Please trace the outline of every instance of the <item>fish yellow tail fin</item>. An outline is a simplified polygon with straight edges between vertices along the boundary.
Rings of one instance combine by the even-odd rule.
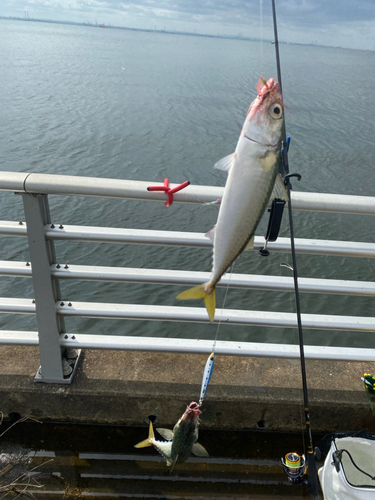
[[[149,434],[148,438],[145,440],[140,442],[133,447],[138,448],[142,448],[152,446],[153,442],[152,441],[154,438],[154,433],[152,423],[150,420]]]
[[[214,321],[216,302],[216,292],[215,287],[203,284],[192,288],[185,291],[181,293],[177,296],[177,299],[194,299],[203,298],[205,303],[206,308],[211,322]]]

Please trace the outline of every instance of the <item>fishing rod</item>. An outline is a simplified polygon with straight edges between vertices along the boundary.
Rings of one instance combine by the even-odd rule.
[[[297,319],[299,342],[301,370],[303,390],[303,397],[305,418],[306,432],[308,436],[307,451],[307,468],[311,499],[314,500],[319,500],[319,490],[317,472],[311,433],[310,416],[306,372],[302,326],[298,284],[298,279],[294,235],[292,209],[290,177],[297,177],[299,181],[301,177],[299,174],[289,174],[288,153],[289,142],[286,136],[285,118],[283,113],[282,140],[283,144],[282,151],[282,175],[287,189],[289,201],[288,202],[288,209],[290,232],[292,263]],[[276,59],[278,78],[281,93],[282,95],[282,86],[277,25],[275,0],[272,0],[273,20],[275,43]]]

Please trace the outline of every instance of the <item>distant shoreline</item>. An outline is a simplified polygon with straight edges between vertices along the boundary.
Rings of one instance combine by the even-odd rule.
[[[134,28],[130,27],[108,25],[102,24],[98,24],[69,21],[41,19],[25,17],[25,18],[13,16],[0,16],[0,19],[7,20],[30,22],[38,22],[56,24],[83,26],[98,28],[104,28],[134,31],[178,35],[195,36],[200,37],[211,38],[228,39],[259,42],[260,38],[255,38],[237,35],[232,35],[216,34],[216,35],[184,31],[160,29]],[[317,47],[325,47],[324,45],[300,43],[284,42],[279,40],[280,45],[281,44]],[[273,40],[264,40],[262,42],[273,43]],[[331,48],[343,48],[341,47],[332,47]],[[344,49],[347,50],[356,50],[354,49]]]

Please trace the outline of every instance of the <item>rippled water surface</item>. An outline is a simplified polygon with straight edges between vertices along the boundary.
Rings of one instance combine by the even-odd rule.
[[[178,183],[188,179],[193,184],[223,186],[226,174],[211,167],[222,157],[233,152],[249,104],[256,95],[255,88],[262,67],[264,77],[276,76],[274,46],[264,42],[260,61],[260,44],[255,42],[51,24],[1,20],[0,43],[2,47],[0,141],[2,170],[143,180],[158,184],[166,177]],[[375,196],[375,151],[374,130],[375,102],[371,94],[375,73],[375,52],[289,45],[280,45],[285,102],[292,112],[286,115],[287,133],[291,135],[290,168],[302,174],[302,181],[293,185],[295,190]],[[216,223],[217,207],[174,205],[167,209],[163,204],[120,200],[49,196],[53,223],[206,232]],[[129,245],[111,245],[73,242],[68,244],[56,243],[58,261],[74,264],[210,271],[212,252],[205,250]],[[61,282],[63,300],[176,305],[175,297],[183,287],[109,283]],[[294,212],[296,237],[365,242],[374,242],[374,220],[370,217]],[[217,326],[135,321],[86,319],[65,321],[69,331],[134,335],[214,338]],[[375,281],[374,260],[304,255],[298,258],[299,275],[306,277]],[[301,299],[303,313],[373,316],[373,298],[304,294]],[[225,303],[226,308],[293,312],[295,299],[289,293],[230,290]],[[235,263],[234,272],[288,276],[290,272],[279,264],[291,260],[289,255],[276,253],[265,259],[254,252],[245,252]],[[221,326],[219,338],[254,341],[295,342],[293,330]],[[306,343],[365,346],[375,344],[371,335],[337,332],[306,331]],[[0,259],[29,260],[25,239],[3,237],[0,244]],[[3,277],[0,284],[0,294],[5,297],[33,297],[31,281]],[[4,220],[24,219],[21,197],[4,192],[0,198],[0,217]],[[0,326],[7,329],[36,329],[33,317],[2,315]],[[285,216],[280,234],[287,237],[289,230]],[[256,234],[263,235],[268,220],[264,218]],[[218,291],[218,305],[224,302],[224,290]]]

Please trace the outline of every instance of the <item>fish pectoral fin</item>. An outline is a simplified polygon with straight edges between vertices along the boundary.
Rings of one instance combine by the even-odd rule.
[[[277,174],[275,181],[275,182],[270,198],[271,203],[274,199],[279,199],[288,202],[289,200],[287,189],[282,178],[280,174]]]
[[[195,443],[192,448],[192,452],[195,456],[202,457],[209,457],[209,455],[207,451],[201,444],[197,443]]]
[[[158,428],[156,429],[161,436],[168,441],[172,441],[173,439],[173,431],[169,429],[162,428]]]
[[[249,241],[244,249],[244,251],[251,250],[254,248],[254,244],[255,236],[253,235]]]
[[[274,166],[277,159],[276,155],[273,151],[269,151],[264,157],[260,157],[259,160],[260,165],[263,171],[267,172],[268,171]]]
[[[215,169],[218,169],[229,172],[230,169],[234,161],[235,157],[235,153],[233,153],[223,158],[217,162],[214,166]]]
[[[214,320],[216,303],[216,292],[215,287],[213,287],[208,284],[204,284],[192,288],[185,291],[181,293],[177,296],[177,299],[194,299],[203,298],[205,303],[206,308],[211,322],[215,321]]]
[[[149,431],[149,435],[147,439],[138,443],[139,444],[134,445],[135,448],[141,448],[148,447],[152,446],[154,437],[152,422],[150,422]]]

